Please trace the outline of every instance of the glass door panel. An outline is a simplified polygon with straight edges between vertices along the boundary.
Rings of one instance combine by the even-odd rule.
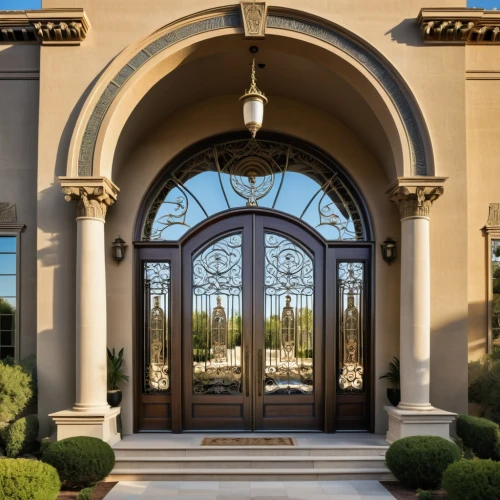
[[[312,259],[303,249],[289,239],[274,233],[266,232],[264,237],[265,247],[265,276],[264,280],[265,290],[265,372],[264,390],[265,394],[312,394],[314,390],[313,380],[314,374],[314,326],[313,308],[314,292],[314,268]]]
[[[220,239],[194,257],[192,281],[193,292],[192,327],[193,365],[193,394],[242,394],[242,286],[243,282],[242,269],[242,233],[238,232]]]

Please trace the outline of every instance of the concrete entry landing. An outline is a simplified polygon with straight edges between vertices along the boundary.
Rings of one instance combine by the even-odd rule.
[[[165,434],[148,433],[128,436],[114,446],[117,464],[107,480],[120,481],[275,481],[357,480],[364,479],[380,480],[393,479],[385,464],[385,453],[388,447],[383,435],[356,433],[323,434],[319,433],[209,433]],[[202,446],[201,442],[206,437],[273,437],[292,437],[295,446]]]

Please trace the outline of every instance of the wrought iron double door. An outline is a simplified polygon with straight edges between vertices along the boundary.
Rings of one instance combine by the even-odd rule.
[[[182,248],[182,341],[183,430],[200,430],[324,430],[324,391],[323,284],[325,247],[306,230],[292,222],[257,213],[246,213],[220,221],[195,234]]]

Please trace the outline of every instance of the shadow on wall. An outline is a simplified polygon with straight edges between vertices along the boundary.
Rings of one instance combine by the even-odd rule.
[[[441,409],[458,413],[466,413],[468,406],[468,350],[467,346],[468,320],[467,316],[462,316],[453,321],[444,322],[439,324],[432,317],[431,337],[430,396],[431,404]],[[432,304],[438,301],[431,299],[431,315],[433,308]],[[443,290],[442,297],[447,291]]]
[[[483,355],[487,353],[488,347],[488,310],[486,292],[486,285],[484,292],[485,296],[485,302],[477,302],[469,303],[469,329],[468,348],[469,360],[472,361],[480,359]],[[487,273],[487,269],[485,269],[485,274]]]
[[[390,35],[392,41],[409,46],[423,47],[424,45],[418,24],[415,18],[409,18],[404,20],[385,33],[386,36]]]

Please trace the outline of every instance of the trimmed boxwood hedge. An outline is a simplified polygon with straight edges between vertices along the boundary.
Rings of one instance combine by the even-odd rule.
[[[395,477],[406,486],[413,489],[421,488],[425,490],[439,487],[444,472],[450,464],[459,460],[461,456],[459,448],[452,442],[437,436],[414,436],[396,440],[389,448],[386,454],[386,464]]]
[[[55,468],[48,464],[43,463],[36,460],[24,459],[7,459],[0,459],[0,500],[54,500],[57,498],[61,484],[58,474]]]
[[[16,457],[23,452],[26,453],[30,453],[36,451],[40,445],[37,440],[39,429],[39,423],[37,415],[29,415],[19,419],[6,428],[2,433],[5,444],[6,455],[10,457]]]
[[[45,462],[50,464],[56,468],[61,479],[68,488],[75,488],[79,489],[91,486],[102,480],[109,475],[115,464],[115,456],[111,446],[98,438],[79,436],[61,440],[50,445],[43,454],[42,459]]]
[[[496,500],[500,499],[500,462],[495,462],[489,459],[487,460],[464,460],[450,465],[444,473],[442,484],[443,489],[447,492],[450,500]]]
[[[459,415],[457,422],[456,431],[459,437],[462,439],[465,446],[471,448],[478,457],[484,459],[492,459],[500,462],[500,435],[499,426],[495,423],[487,419],[465,415]]]

